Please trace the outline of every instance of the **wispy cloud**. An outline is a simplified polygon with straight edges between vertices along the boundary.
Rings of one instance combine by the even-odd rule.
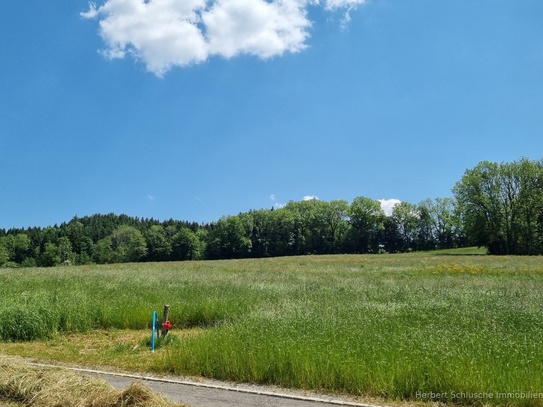
[[[106,0],[99,6],[91,2],[87,11],[80,13],[85,19],[99,19],[100,33],[107,47],[100,52],[108,58],[124,58],[127,54],[144,63],[149,71],[161,76],[174,66],[184,66],[205,61],[212,56],[233,57],[240,54],[249,54],[265,59],[288,53],[300,52],[307,47],[308,31],[312,24],[307,15],[309,6],[322,7],[328,11],[345,10],[344,26],[350,19],[349,11],[367,0],[182,0]]]
[[[201,200],[198,196],[194,195],[196,196],[194,196],[196,200],[204,206],[204,207],[209,208],[207,204]]]
[[[320,3],[324,4],[325,8],[329,10],[332,10],[342,8],[352,8],[356,6],[360,5],[366,2],[366,0],[326,0],[322,2],[317,1],[315,2],[320,4]]]
[[[85,12],[81,12],[80,15],[84,18],[90,19],[95,18],[97,17],[98,13],[96,6],[97,5],[93,2],[90,2],[89,5],[89,10],[88,10]]]
[[[270,197],[270,198],[273,203],[273,208],[276,209],[280,209],[284,207],[285,205],[281,203],[279,203],[275,194],[271,194]]]

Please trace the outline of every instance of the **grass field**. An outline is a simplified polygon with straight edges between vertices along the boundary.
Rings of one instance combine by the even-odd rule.
[[[115,331],[120,329],[143,330],[149,328],[152,310],[161,311],[163,304],[171,304],[171,318],[177,340],[153,356],[138,341],[110,348],[109,359],[128,359],[137,353],[146,352],[146,357],[135,357],[150,370],[248,382],[269,383],[290,387],[380,397],[390,400],[443,401],[469,405],[477,404],[543,406],[543,260],[539,257],[495,257],[443,252],[430,254],[313,256],[270,259],[68,267],[48,269],[0,270],[0,336],[5,342],[0,348],[3,353],[21,353],[21,345],[6,343],[15,340],[33,340],[46,351],[48,346],[63,343],[61,338],[97,330]]]

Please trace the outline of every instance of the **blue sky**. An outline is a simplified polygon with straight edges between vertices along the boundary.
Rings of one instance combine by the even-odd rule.
[[[311,195],[326,201],[364,196],[376,199],[396,199],[417,203],[426,198],[447,197],[464,172],[484,159],[497,162],[543,158],[543,2],[539,0],[329,0],[325,1],[299,0],[114,0],[54,2],[29,0],[5,2],[0,10],[0,224],[0,228],[46,226],[97,213],[123,213],[134,216],[207,222],[251,209],[268,208]]]

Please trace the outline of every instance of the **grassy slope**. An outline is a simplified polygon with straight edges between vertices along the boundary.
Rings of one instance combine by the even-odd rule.
[[[151,369],[228,379],[378,396],[393,399],[420,399],[420,393],[446,393],[450,401],[469,404],[479,400],[480,393],[543,392],[543,264],[540,258],[440,255],[426,254],[356,256],[318,256],[252,260],[96,266],[48,269],[0,270],[0,277],[4,283],[0,288],[0,333],[15,315],[26,315],[19,324],[41,325],[39,332],[85,331],[92,328],[147,328],[152,310],[168,302],[172,307],[171,318],[176,328],[200,326],[199,335],[187,335],[152,362]],[[541,405],[541,399],[520,397],[483,400],[494,404]],[[141,352],[141,347],[115,347],[119,358],[128,358],[131,352]]]

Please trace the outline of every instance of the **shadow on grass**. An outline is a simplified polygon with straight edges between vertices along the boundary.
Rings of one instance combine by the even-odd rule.
[[[442,250],[437,250],[431,253],[437,256],[487,256],[488,252],[486,247],[467,247],[465,248],[458,248]]]

